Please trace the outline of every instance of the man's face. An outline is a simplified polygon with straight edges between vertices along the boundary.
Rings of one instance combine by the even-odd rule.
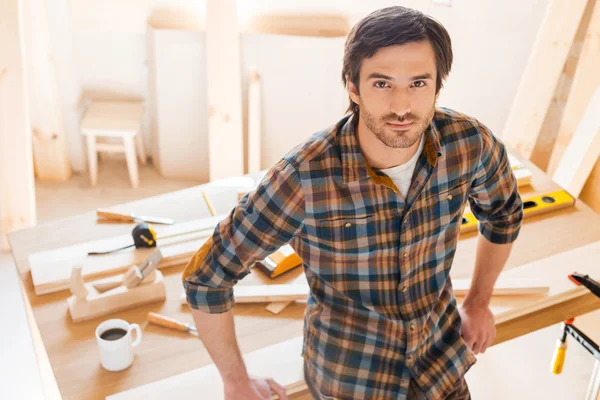
[[[362,60],[358,90],[350,81],[349,86],[350,97],[360,107],[360,118],[379,141],[392,148],[408,148],[415,144],[432,120],[435,109],[436,66],[434,53],[429,41],[419,41],[380,49],[370,58]]]

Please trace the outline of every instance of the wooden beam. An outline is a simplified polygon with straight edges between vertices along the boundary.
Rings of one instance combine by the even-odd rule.
[[[573,197],[578,197],[600,155],[600,85],[598,85],[593,96],[588,105],[584,115],[562,157],[552,177],[552,179],[570,193]]]
[[[7,235],[10,231],[33,226],[36,221],[35,198],[31,130],[25,71],[23,58],[24,48],[21,1],[17,0],[0,1],[0,71],[4,71],[0,77],[0,221],[1,249],[8,249]]]
[[[546,112],[550,104],[570,49],[587,4],[588,0],[551,0],[535,41],[532,52],[519,85],[516,96],[513,102],[501,137],[506,144],[526,159],[530,159],[536,144]]]
[[[261,84],[260,77],[255,67],[251,66],[249,73],[248,104],[248,172],[250,174],[259,172],[261,169],[261,146],[262,124],[261,89]]]
[[[242,28],[244,32],[253,33],[259,33],[311,37],[343,37],[347,36],[350,30],[350,24],[347,17],[342,15],[310,14],[271,14],[253,16]]]
[[[31,122],[33,133],[33,154],[36,177],[41,180],[54,181],[65,181],[71,177],[71,168],[66,145],[66,137],[62,115],[62,106],[60,100],[50,39],[46,4],[45,0],[23,0],[24,22],[27,53],[28,57],[27,69],[30,81],[28,85],[29,101],[31,112]]]
[[[600,308],[600,299],[584,287],[576,287],[566,292],[551,296],[522,308],[515,309],[501,314],[496,317],[496,324],[497,334],[494,340],[494,344],[498,344],[534,331],[589,312],[594,311]]]
[[[600,157],[596,163],[589,177],[587,182],[584,186],[580,194],[580,199],[589,206],[600,215]]]
[[[536,165],[542,170],[546,172],[555,143],[557,138],[559,129],[572,85],[586,34],[589,24],[592,11],[596,0],[588,2],[579,25],[567,59],[553,95],[551,103],[546,112],[544,120],[541,127],[535,147],[529,160]]]
[[[236,303],[288,302],[300,300],[306,300],[309,292],[309,288],[303,276],[298,277],[302,279],[302,283],[284,284],[246,285],[236,285],[234,288],[234,295]],[[549,287],[543,284],[542,279],[512,279],[500,278],[496,283],[493,290],[493,296],[544,295],[548,293]],[[452,282],[454,292],[456,296],[466,296],[471,284],[471,279],[453,279]],[[182,303],[186,303],[185,295],[182,295]]]
[[[595,1],[587,31],[584,38],[580,57],[576,69],[566,105],[559,128],[547,171],[550,175],[554,174],[557,167],[570,142],[573,135],[581,121],[597,87],[600,86],[600,74],[597,69],[600,64],[600,2]]]
[[[209,121],[208,125],[209,147],[209,175],[211,181],[227,177],[243,175],[243,141],[240,42],[237,20],[236,0],[206,0],[206,35],[207,89],[209,105]]]

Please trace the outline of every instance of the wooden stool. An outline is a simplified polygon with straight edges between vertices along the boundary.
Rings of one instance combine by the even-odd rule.
[[[137,156],[142,164],[146,164],[146,157],[141,132],[141,126],[144,109],[144,102],[118,101],[92,101],[84,114],[81,125],[81,134],[86,136],[90,176],[92,187],[97,184],[97,158],[99,152],[112,152],[125,153],[131,183],[134,188],[138,187],[139,182],[137,162]],[[96,137],[121,138],[124,143],[107,143],[97,142]]]

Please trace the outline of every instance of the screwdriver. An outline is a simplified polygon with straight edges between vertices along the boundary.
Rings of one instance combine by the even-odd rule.
[[[153,324],[180,331],[185,332],[196,332],[197,334],[197,329],[193,326],[189,324],[181,322],[169,317],[153,312],[149,312],[147,318],[148,322]]]

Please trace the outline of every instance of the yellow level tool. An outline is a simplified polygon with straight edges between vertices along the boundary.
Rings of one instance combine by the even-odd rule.
[[[563,189],[558,191],[523,199],[523,206],[524,218],[536,215],[555,211],[572,206],[575,202],[575,199]],[[465,212],[463,215],[463,219],[461,229],[461,233],[471,232],[477,229],[478,224],[477,220],[472,212]]]

